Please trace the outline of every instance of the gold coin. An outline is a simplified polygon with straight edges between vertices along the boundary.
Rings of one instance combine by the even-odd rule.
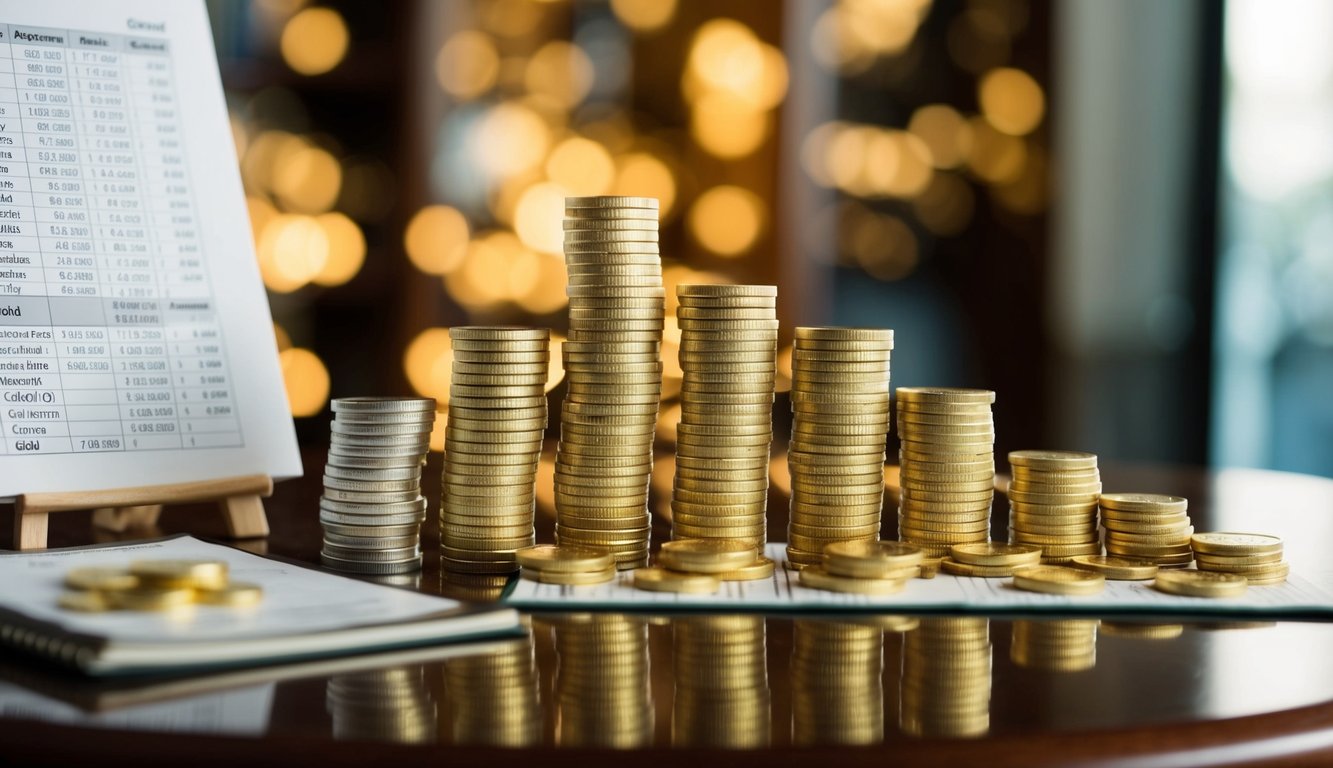
[[[1187,508],[1187,499],[1180,497],[1167,495],[1131,493],[1103,493],[1100,498],[1100,505],[1105,508],[1131,512],[1184,512]]]
[[[1097,572],[1109,580],[1147,580],[1155,577],[1158,571],[1157,564],[1149,560],[1113,556],[1091,555],[1079,555],[1071,558],[1069,566]]]
[[[1008,453],[1008,460],[1011,465],[1047,469],[1073,470],[1097,468],[1097,458],[1095,454],[1072,451],[1019,450]]]
[[[1089,595],[1101,592],[1105,585],[1105,577],[1098,573],[1058,566],[1033,566],[1014,573],[1013,586],[1021,590],[1063,595]]]
[[[994,391],[975,389],[917,387],[899,387],[894,391],[899,401],[914,402],[957,404],[963,405],[994,404],[996,397]]]
[[[1000,542],[955,544],[950,549],[950,554],[953,560],[958,563],[980,566],[1005,566],[1034,565],[1040,561],[1042,551],[1040,547],[1020,544],[1008,544]]]
[[[1283,548],[1282,538],[1265,534],[1225,532],[1206,532],[1194,534],[1191,539],[1191,546],[1197,552],[1217,555],[1248,556],[1281,553]]]
[[[226,585],[228,578],[228,564],[222,561],[179,559],[164,559],[162,560],[144,560],[132,562],[129,569],[130,573],[139,578],[142,584],[162,588],[167,591],[174,588],[195,589],[218,589]]]
[[[1276,563],[1257,565],[1236,565],[1195,563],[1199,570],[1243,575],[1252,580],[1271,578],[1279,576],[1286,578],[1290,571],[1290,564],[1284,561]]]
[[[586,586],[609,582],[615,579],[617,569],[614,563],[601,569],[589,571],[575,571],[571,572],[561,571],[540,570],[525,568],[521,571],[521,577],[528,580],[544,583],[571,586]]]
[[[463,340],[483,342],[535,341],[545,341],[549,339],[550,333],[549,328],[528,328],[513,326],[455,326],[448,329],[451,340],[456,341]]]
[[[801,569],[799,579],[801,585],[816,589],[845,593],[869,595],[884,595],[896,593],[902,590],[906,583],[906,579],[852,578],[834,575],[819,565],[813,565]]]
[[[775,571],[775,564],[770,558],[760,556],[757,561],[747,566],[723,573],[716,574],[721,581],[749,581],[765,579],[771,577]]]
[[[659,567],[636,568],[633,578],[633,583],[636,588],[649,591],[694,594],[712,594],[718,591],[721,581],[713,575],[676,572]]]
[[[760,555],[757,549],[751,542],[710,538],[706,539],[683,539],[664,543],[659,553],[659,562],[669,569],[694,573],[712,574],[729,572],[754,564]]]
[[[74,590],[92,590],[99,591],[131,589],[137,587],[140,582],[139,578],[123,568],[111,567],[85,567],[71,570],[66,575],[64,581],[65,586]]]
[[[794,339],[800,342],[834,342],[887,345],[892,348],[894,333],[892,329],[872,328],[840,327],[818,327],[798,326],[794,331]]]
[[[61,594],[57,602],[58,607],[65,610],[93,613],[111,610],[112,605],[104,593],[91,590],[80,590],[78,591],[68,591]]]
[[[202,589],[196,591],[196,599],[199,603],[216,606],[237,607],[256,605],[263,599],[263,588],[257,584],[242,582],[231,582],[221,588],[217,589]]]
[[[607,553],[592,549],[542,544],[517,550],[515,554],[518,564],[523,567],[546,572],[591,572],[602,571],[615,565],[613,558]]]
[[[192,605],[195,600],[195,590],[191,588],[172,587],[162,588],[145,588],[141,587],[129,590],[122,590],[105,593],[112,606],[123,609],[145,611],[162,611]]]
[[[773,298],[777,296],[777,287],[770,285],[740,285],[718,284],[678,284],[676,290],[677,296],[683,299],[690,298],[714,298],[747,297]]]
[[[1195,559],[1202,567],[1206,564],[1214,564],[1240,566],[1248,566],[1278,563],[1283,557],[1282,551],[1265,554],[1242,556],[1219,555],[1206,553],[1195,550],[1194,555]]]
[[[953,575],[981,578],[994,578],[1009,577],[1026,568],[1035,567],[1040,559],[1040,550],[1038,550],[1038,558],[1031,563],[1008,565],[983,565],[963,562],[949,558],[944,558],[941,563],[942,570]],[[962,545],[953,545],[952,549]]]
[[[824,549],[824,559],[831,572],[841,575],[853,575],[847,571],[871,571],[889,571],[919,566],[924,557],[920,548],[908,543],[892,541],[850,541],[827,544]]]
[[[1153,583],[1153,587],[1159,591],[1171,594],[1188,596],[1214,598],[1234,597],[1244,593],[1248,585],[1246,577],[1242,575],[1204,571],[1178,570],[1160,571]]]

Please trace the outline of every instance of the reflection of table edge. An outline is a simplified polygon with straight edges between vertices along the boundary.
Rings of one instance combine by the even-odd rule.
[[[972,740],[897,740],[892,743],[894,765],[974,765],[1029,767],[1081,763],[1103,766],[1195,766],[1333,760],[1333,701],[1317,705],[1238,718],[1145,726],[1116,730],[1076,731],[1037,736],[1022,734]],[[292,755],[326,766],[364,766],[370,761],[437,768],[443,755],[456,765],[530,764],[534,758],[553,768],[624,763],[629,752],[563,748],[523,750],[444,745],[415,746],[372,742],[336,742],[313,738],[272,738],[256,739],[122,731],[17,720],[1,720],[0,735],[7,763],[30,765],[62,765],[134,759],[136,765],[155,764],[234,767],[240,759],[252,765],[289,763]],[[651,765],[673,763],[693,755],[725,755],[729,766],[765,766],[789,762],[793,754],[803,760],[835,756],[841,765],[883,767],[885,756],[880,749],[786,747],[780,750],[732,751],[656,748],[633,753]]]

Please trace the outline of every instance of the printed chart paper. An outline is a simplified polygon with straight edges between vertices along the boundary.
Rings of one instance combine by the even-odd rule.
[[[1104,593],[1091,596],[1059,596],[1020,591],[1009,586],[1010,578],[986,579],[939,574],[933,579],[912,579],[901,593],[883,596],[851,595],[801,587],[797,571],[785,568],[785,544],[769,543],[765,554],[779,565],[770,579],[747,582],[726,582],[716,595],[693,595],[642,591],[632,587],[632,572],[620,572],[614,582],[586,587],[557,586],[518,579],[506,601],[512,606],[532,611],[553,610],[764,612],[870,611],[877,612],[953,611],[990,614],[1037,613],[1133,614],[1152,613],[1310,617],[1333,617],[1333,571],[1304,572],[1300,564],[1294,564],[1287,584],[1249,588],[1244,596],[1226,599],[1183,597],[1156,592],[1148,582],[1107,581]]]
[[[284,393],[270,316],[255,258],[212,41],[202,0],[0,0],[0,498],[34,492],[95,490],[262,474],[283,478],[301,474],[300,460]]]

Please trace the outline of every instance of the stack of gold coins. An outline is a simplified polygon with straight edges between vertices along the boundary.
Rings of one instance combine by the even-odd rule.
[[[539,696],[537,673],[532,634],[529,628],[523,637],[506,643],[496,650],[450,659],[443,662],[444,694],[451,716],[452,743],[513,748],[541,744],[543,719]]]
[[[1010,577],[1019,570],[1040,564],[1043,550],[1040,546],[1024,544],[1008,544],[1000,542],[977,542],[951,545],[949,556],[941,561],[942,570],[953,575],[986,578]]]
[[[549,363],[549,329],[475,326],[449,328],[454,356],[451,375],[451,395],[446,434],[440,518],[441,566],[446,571],[498,574],[518,571],[515,551],[534,544],[535,481],[547,420],[545,389]]]
[[[989,539],[989,524],[994,482],[994,430],[991,408],[996,393],[986,390],[939,388],[899,387],[896,411],[900,443],[899,539],[919,545],[931,556],[944,556],[953,544],[984,542]]]
[[[664,543],[659,554],[657,567],[635,570],[635,585],[641,589],[693,593],[711,593],[716,591],[722,581],[750,581],[771,578],[775,570],[774,564],[770,559],[760,556],[758,548],[749,540],[718,539],[682,539]]]
[[[683,616],[672,619],[675,686],[672,731],[673,746],[750,749],[767,746],[771,740],[771,697],[767,674],[765,619],[761,616]]]
[[[517,560],[522,569],[522,577],[531,581],[571,586],[581,586],[605,583],[613,580],[616,574],[615,559],[608,551],[567,545],[553,545],[543,544],[525,548],[517,551]]]
[[[334,738],[339,740],[376,741],[412,744],[435,743],[437,730],[437,712],[421,665],[395,667],[332,677],[326,686],[326,704],[332,718]]]
[[[766,516],[777,344],[776,287],[760,285],[679,285],[680,364],[683,374],[672,502],[672,538],[732,539],[749,541],[761,549],[767,541]]]
[[[792,476],[787,555],[789,564],[798,568],[821,564],[825,545],[838,541],[878,541],[883,507],[885,442],[889,424],[889,382],[893,331],[886,329],[797,327],[793,347],[791,401],[793,424],[787,462]]]
[[[564,747],[593,747],[627,749],[647,746],[652,742],[654,714],[649,684],[648,628],[644,618],[629,615],[596,613],[571,615],[558,619],[555,630],[555,645],[558,658],[558,670],[555,684],[557,745]]]
[[[992,657],[988,618],[956,617],[952,618],[922,618],[919,627],[906,635],[901,682],[900,726],[905,734],[920,737],[966,738],[983,736],[989,731]]]
[[[1089,670],[1096,666],[1096,645],[1099,620],[1014,620],[1010,650],[1011,660],[1020,667],[1056,672],[1073,672]]]
[[[1099,508],[1105,547],[1108,554],[1150,561],[1166,567],[1184,567],[1192,562],[1191,537],[1193,530],[1187,511],[1187,500],[1181,497],[1154,494],[1115,493],[1100,495]]]
[[[827,745],[868,745],[880,743],[884,737],[883,632],[879,627],[856,623],[799,619],[795,623],[791,665],[792,683],[792,743],[798,746]]]
[[[1290,565],[1283,558],[1283,541],[1280,537],[1264,534],[1225,532],[1195,533],[1190,540],[1198,570],[1238,574],[1245,576],[1250,586],[1260,586],[1284,583],[1290,571]]]
[[[1043,563],[1065,563],[1077,556],[1101,554],[1097,517],[1101,483],[1095,454],[1069,451],[1020,450],[1008,454],[1012,477],[1007,496],[1010,503],[1009,540],[1014,543],[1039,545],[1043,550]]]
[[[329,568],[356,574],[387,576],[413,572],[421,568],[420,525],[425,519],[426,499],[420,494],[420,474],[428,449],[435,416],[435,400],[427,398],[352,397],[332,400],[334,415],[330,447],[324,473],[324,492],[320,500],[320,521],[324,532],[321,562]]]
[[[852,594],[881,595],[891,594],[901,591],[908,580],[921,575],[924,558],[921,548],[899,542],[866,541],[856,540],[830,543],[825,547],[820,565],[808,565],[800,570],[799,583],[804,587]]]
[[[568,388],[561,414],[561,439],[556,459],[556,536],[558,543],[597,547],[612,551],[621,570],[645,566],[648,559],[650,519],[647,503],[655,428],[661,393],[661,342],[665,304],[658,243],[658,201],[650,198],[608,196],[566,198],[564,251],[568,270],[569,334],[562,350]]]

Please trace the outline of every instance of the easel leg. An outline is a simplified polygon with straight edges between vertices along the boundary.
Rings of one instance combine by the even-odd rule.
[[[14,534],[14,545],[16,550],[45,549],[47,545],[49,513],[24,513],[20,508],[15,511]]]
[[[270,531],[261,497],[257,495],[244,495],[225,498],[219,502],[225,517],[229,535],[234,538],[251,538],[268,536]]]
[[[94,512],[93,524],[97,527],[118,533],[122,533],[130,529],[141,529],[154,527],[162,511],[162,505],[140,505],[138,506],[97,508]]]

